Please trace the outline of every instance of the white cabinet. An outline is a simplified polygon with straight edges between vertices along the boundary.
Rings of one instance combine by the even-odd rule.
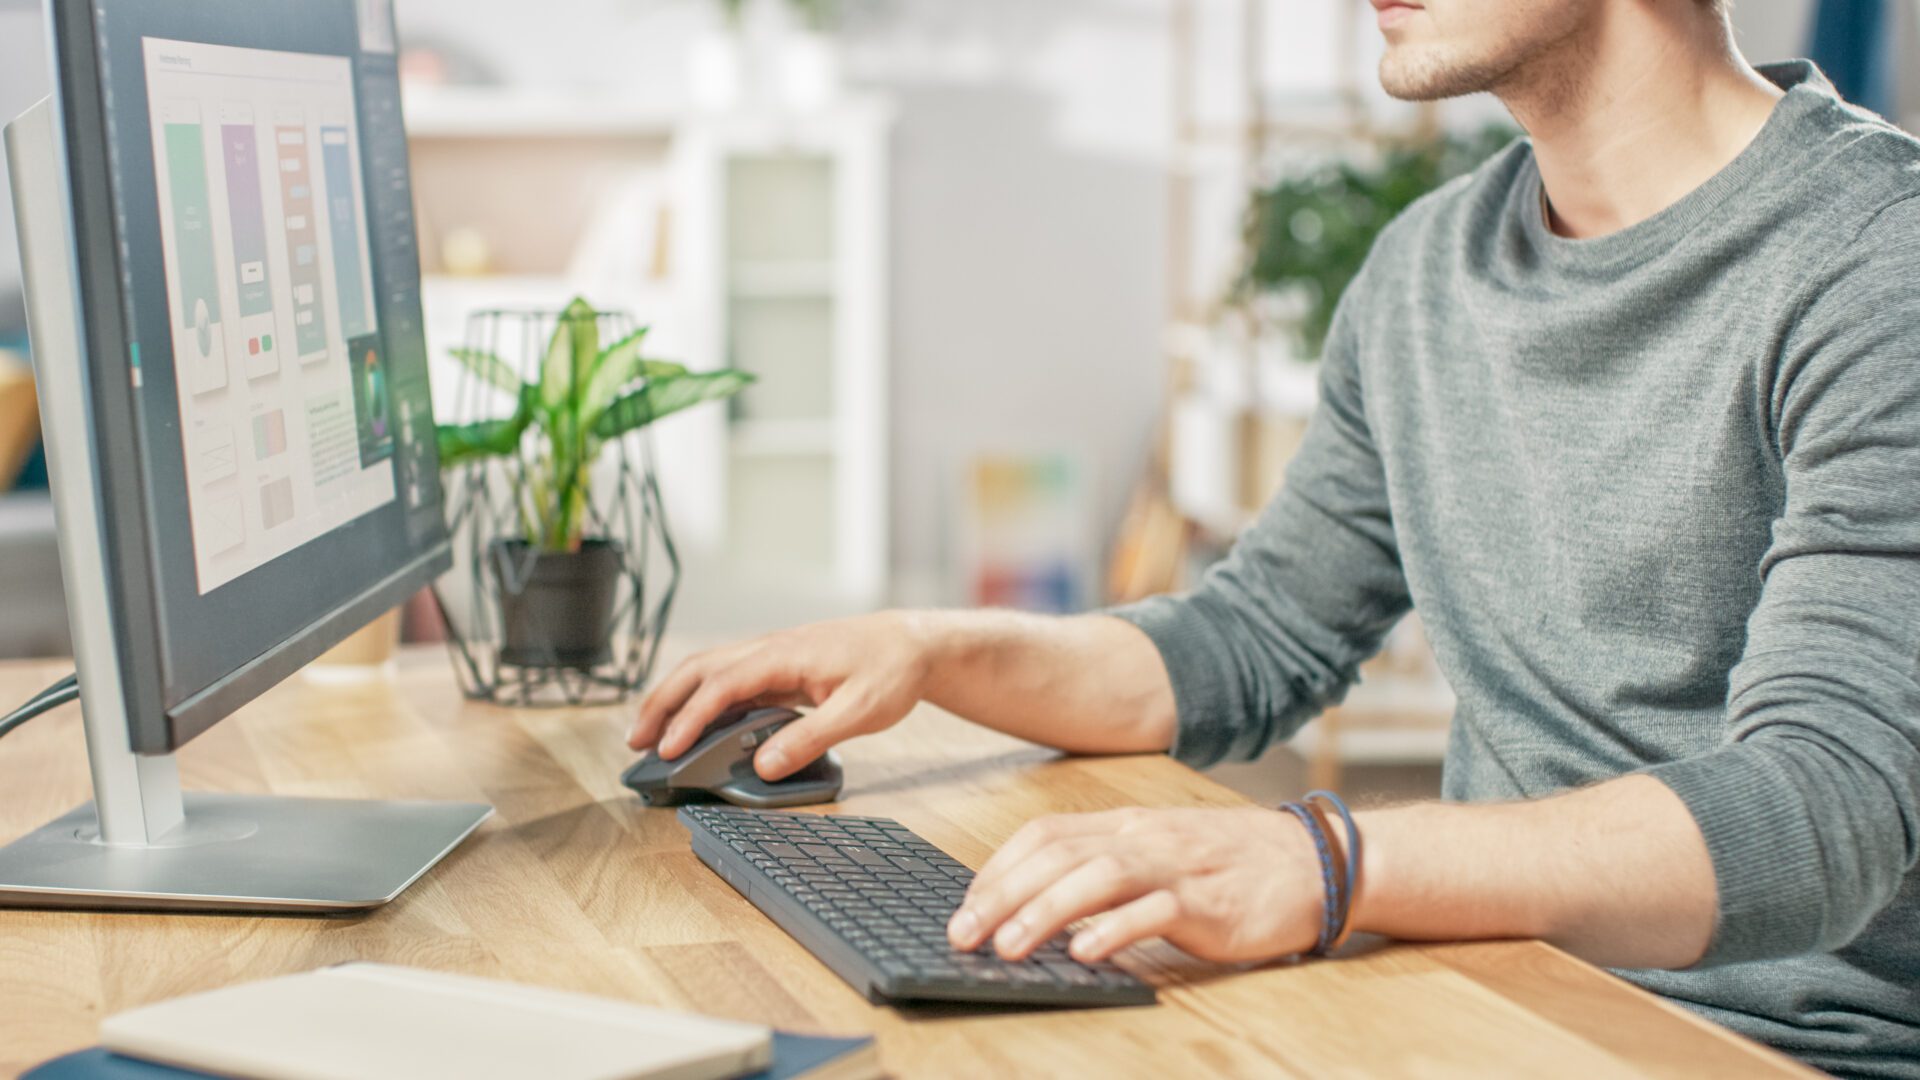
[[[725,630],[777,624],[870,608],[885,601],[888,576],[887,267],[889,107],[852,98],[807,113],[768,109],[669,116],[604,101],[489,90],[410,92],[407,109],[421,222],[429,345],[441,413],[457,420],[484,404],[457,393],[464,375],[445,350],[461,343],[469,313],[489,307],[559,307],[574,293],[653,325],[649,351],[701,370],[733,365],[756,373],[760,382],[733,403],[696,409],[664,421],[654,433],[655,457],[674,535],[687,565],[676,621],[695,629]],[[478,246],[483,272],[458,274],[452,255]]]
[[[810,114],[756,113],[712,116],[688,124],[676,149],[680,175],[684,316],[694,352],[753,373],[760,381],[730,405],[726,453],[726,564],[730,583],[744,595],[778,597],[792,609],[810,614],[867,608],[884,602],[887,578],[886,169],[890,111],[876,103],[853,101]]]

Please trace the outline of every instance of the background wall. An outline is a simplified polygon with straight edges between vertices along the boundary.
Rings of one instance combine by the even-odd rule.
[[[1741,48],[1751,61],[1757,63],[1804,55],[1814,6],[1814,0],[1735,0],[1733,14]]]
[[[893,162],[891,338],[893,561],[902,599],[936,601],[952,552],[954,490],[964,461],[991,450],[1071,449],[1082,454],[1093,476],[1098,533],[1116,524],[1150,436],[1160,400],[1165,192],[1162,167],[1167,140],[1166,5],[1160,0],[891,0],[852,6],[845,36],[851,81],[890,95],[899,107]],[[473,69],[520,82],[559,87],[596,84],[670,103],[683,96],[685,42],[715,25],[715,3],[614,0],[402,0],[402,35],[463,55]],[[593,26],[604,32],[573,37],[554,27]]]
[[[14,0],[0,0],[0,123],[6,122],[46,93],[47,79],[45,48],[38,5]],[[23,317],[19,304],[19,274],[11,198],[0,199],[0,340],[10,336]],[[4,144],[0,142],[0,178],[5,176],[6,158]]]

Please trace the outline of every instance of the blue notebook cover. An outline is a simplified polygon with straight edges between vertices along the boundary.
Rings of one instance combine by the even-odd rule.
[[[209,1080],[208,1074],[148,1062],[111,1053],[103,1048],[95,1047],[53,1059],[23,1074],[20,1080]],[[774,1063],[771,1068],[741,1080],[795,1080],[847,1054],[862,1049],[872,1040],[868,1038],[841,1038],[806,1036],[775,1032],[773,1038]]]
[[[53,1059],[23,1074],[22,1080],[205,1080],[206,1074],[188,1071],[113,1054],[102,1048],[95,1047]]]

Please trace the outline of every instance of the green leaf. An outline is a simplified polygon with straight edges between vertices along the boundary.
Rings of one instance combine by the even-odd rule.
[[[585,389],[600,356],[598,313],[583,299],[577,298],[568,310],[575,320],[572,331],[572,348],[573,352],[570,391],[577,403],[578,397]]]
[[[511,418],[483,421],[461,425],[443,425],[435,429],[441,467],[448,468],[479,458],[510,455],[516,450],[527,425],[525,417],[517,415]]]
[[[685,374],[673,377],[650,379],[644,386],[614,401],[593,423],[592,434],[603,440],[611,440],[678,411],[704,402],[733,396],[755,381],[754,375],[731,369],[712,372]]]
[[[641,327],[607,347],[594,361],[581,401],[583,414],[590,415],[606,405],[623,384],[633,377],[631,368],[649,328]]]
[[[643,327],[608,348],[601,356],[581,400],[581,416],[590,423],[634,380],[643,377],[650,380],[672,378],[687,374],[685,366],[672,362],[646,358],[640,355],[639,349],[647,330]]]
[[[576,297],[560,315],[541,365],[540,397],[547,410],[557,409],[573,396],[575,337],[581,328],[595,324],[592,307],[582,298]]]
[[[450,350],[451,355],[471,372],[489,384],[518,398],[523,384],[521,380],[511,367],[493,353],[477,349],[455,348]]]
[[[436,439],[441,467],[445,469],[479,458],[512,455],[518,448],[522,437],[532,421],[537,396],[535,387],[521,385],[514,414],[507,418],[455,425],[439,425],[436,429]]]

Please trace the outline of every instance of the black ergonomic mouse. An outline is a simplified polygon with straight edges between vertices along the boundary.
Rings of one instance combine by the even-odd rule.
[[[757,776],[752,763],[755,749],[788,723],[801,718],[801,714],[786,708],[738,708],[722,714],[691,748],[674,760],[666,760],[651,752],[622,773],[622,779],[648,806],[671,806],[686,802],[719,799],[752,809],[768,809],[834,801],[841,789],[844,775],[837,757],[832,751],[781,781],[769,782]]]

